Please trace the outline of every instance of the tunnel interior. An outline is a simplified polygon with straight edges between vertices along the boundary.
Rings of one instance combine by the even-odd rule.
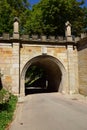
[[[59,91],[62,78],[62,73],[57,63],[56,64],[53,60],[46,56],[42,56],[44,57],[38,57],[38,59],[32,62],[30,66],[28,68],[26,72],[25,79],[25,95],[37,93],[44,93],[57,92]]]

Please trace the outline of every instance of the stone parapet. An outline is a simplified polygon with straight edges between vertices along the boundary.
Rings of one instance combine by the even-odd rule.
[[[87,38],[87,33],[85,32],[86,33],[81,33],[81,39],[85,38],[86,36]]]
[[[3,34],[0,38],[0,43],[6,42],[5,43],[20,42],[39,42],[37,43],[41,42],[44,43],[42,42],[46,43],[50,43],[48,44],[53,43],[70,43],[68,42],[73,43],[77,43],[82,40],[86,38],[87,36],[86,32],[85,34],[81,34],[81,37],[75,37],[69,36],[65,37],[61,36],[52,36],[40,35],[42,36],[35,35],[29,36],[31,35],[19,35],[19,33],[13,33],[13,38],[11,35],[11,38],[9,33],[3,33]]]
[[[18,33],[14,33],[12,38],[11,36],[10,38],[10,34],[6,33],[5,32],[2,36],[1,38],[0,36],[0,43],[14,43],[12,42],[16,43],[16,42],[28,44],[50,44],[48,45],[52,44],[56,45],[54,44],[61,44],[59,45],[64,44],[62,45],[67,44],[65,45],[69,44],[73,44],[77,42],[76,40],[71,38],[71,37],[67,39],[65,38],[67,37],[59,36],[54,37],[56,36],[51,36],[47,37],[46,35],[42,36],[34,35],[31,36],[27,35],[21,35],[21,37]]]

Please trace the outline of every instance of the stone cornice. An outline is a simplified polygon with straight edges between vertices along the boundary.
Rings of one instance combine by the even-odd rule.
[[[12,43],[10,44],[14,43],[27,44],[31,44],[35,45],[33,44],[42,45],[58,45],[58,46],[62,45],[63,46],[72,45],[76,46],[77,45],[75,41],[74,40],[72,41],[68,41],[64,38],[63,37],[59,37],[59,39],[57,38],[52,38],[54,39],[48,38],[47,40],[47,38],[43,40],[44,39],[38,38],[33,39],[35,38],[24,38],[20,37],[19,39],[15,39],[12,37],[0,37],[0,43]]]

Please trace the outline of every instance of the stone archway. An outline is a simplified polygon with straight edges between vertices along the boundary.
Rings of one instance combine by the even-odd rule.
[[[64,87],[65,83],[66,85],[65,81],[66,83],[66,73],[65,69],[63,65],[59,60],[54,57],[47,55],[41,55],[36,57],[35,57],[28,61],[25,65],[22,71],[21,76],[21,81],[20,94],[21,96],[25,95],[25,76],[26,72],[29,67],[34,65],[39,66],[44,68],[48,76],[48,86],[47,90],[49,90],[49,92],[63,92],[64,90],[65,85]]]

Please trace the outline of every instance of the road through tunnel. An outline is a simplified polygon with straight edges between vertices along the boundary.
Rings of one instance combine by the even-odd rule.
[[[51,56],[45,55],[41,55],[43,56],[39,56],[32,59],[25,65],[25,86],[24,84],[25,88],[24,86],[25,90],[25,95],[31,94],[34,93],[43,93],[46,92],[44,93],[48,92],[46,93],[53,92],[62,92],[62,76],[63,76],[62,72],[60,68],[61,63],[55,58]]]

